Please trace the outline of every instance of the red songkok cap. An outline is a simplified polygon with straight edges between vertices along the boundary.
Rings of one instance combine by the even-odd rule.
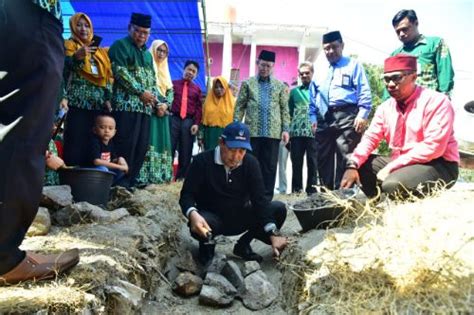
[[[417,69],[417,58],[414,56],[403,54],[399,54],[385,59],[384,66],[384,73],[388,73],[398,71],[416,71]]]

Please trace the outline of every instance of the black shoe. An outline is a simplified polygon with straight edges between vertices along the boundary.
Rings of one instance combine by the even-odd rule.
[[[263,260],[263,257],[260,255],[254,252],[251,247],[250,244],[244,244],[237,242],[233,250],[233,254],[240,257],[246,261],[256,261],[260,264]]]
[[[211,245],[200,243],[199,246],[199,250],[198,259],[199,263],[203,266],[205,266],[213,259],[215,252],[215,245]]]

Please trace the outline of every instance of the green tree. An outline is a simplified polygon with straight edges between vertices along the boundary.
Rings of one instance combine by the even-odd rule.
[[[369,116],[369,124],[377,108],[383,101],[383,96],[385,88],[382,78],[383,72],[383,68],[382,66],[365,63],[363,63],[364,68],[366,72],[371,90],[372,96],[372,103],[373,105],[372,110]],[[390,153],[390,149],[384,139],[380,144],[378,148],[378,153],[383,155],[387,155]]]

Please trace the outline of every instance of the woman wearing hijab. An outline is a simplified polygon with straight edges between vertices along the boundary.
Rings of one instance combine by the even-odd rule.
[[[213,149],[217,146],[218,140],[221,135],[224,128],[226,126],[233,121],[234,108],[235,104],[235,99],[227,81],[224,77],[218,76],[213,81],[212,92],[207,95],[203,108],[202,126],[200,136],[201,134],[200,141],[204,146],[205,150]]]
[[[169,123],[168,110],[173,101],[173,86],[168,65],[168,60],[169,48],[166,42],[162,40],[154,40],[149,50],[153,57],[153,62],[156,79],[156,83],[159,93],[157,97],[158,102],[154,110],[154,113],[151,118],[149,147],[144,162],[137,180],[140,186],[144,186],[150,184],[157,184],[170,182],[172,178],[172,165],[171,140]]]
[[[88,147],[95,117],[102,110],[111,111],[111,82],[112,76],[111,65],[108,55],[108,49],[100,47],[93,46],[93,26],[89,17],[83,13],[77,13],[71,17],[69,22],[72,35],[70,39],[65,41],[65,59],[64,82],[65,88],[61,106],[67,108],[68,112],[65,123],[64,138],[64,160],[67,165],[88,165],[88,151],[83,149]]]

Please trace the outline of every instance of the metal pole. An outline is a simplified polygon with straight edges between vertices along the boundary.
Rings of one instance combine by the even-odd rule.
[[[205,40],[206,51],[205,52],[206,59],[207,73],[207,80],[206,85],[208,92],[210,88],[211,73],[210,68],[209,45],[207,25],[206,10],[205,0],[201,0],[201,5],[203,13],[204,34]]]

